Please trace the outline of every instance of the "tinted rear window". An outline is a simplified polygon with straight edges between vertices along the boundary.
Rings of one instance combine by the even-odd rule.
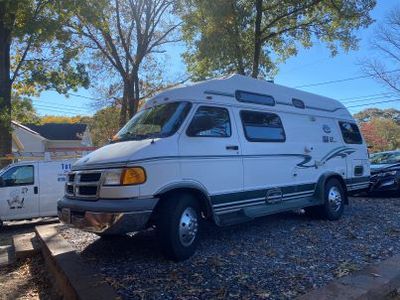
[[[259,112],[249,111],[241,111],[241,117],[242,123],[244,130],[245,135],[248,141],[255,142],[284,142],[286,138],[285,133],[280,117],[276,114]]]
[[[350,144],[362,144],[362,137],[358,127],[356,124],[348,122],[339,122],[339,124],[343,138],[345,143]]]
[[[275,101],[273,97],[269,95],[260,94],[237,90],[235,94],[236,99],[241,102],[260,104],[264,105],[273,106],[275,105]]]

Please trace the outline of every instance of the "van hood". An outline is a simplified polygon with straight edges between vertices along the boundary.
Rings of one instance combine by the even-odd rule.
[[[370,164],[371,174],[374,174],[385,171],[397,170],[400,169],[400,163],[396,163],[392,164]]]
[[[94,151],[78,160],[73,166],[73,170],[98,168],[105,167],[109,167],[125,165],[131,161],[135,161],[155,157],[177,155],[178,150],[177,141],[175,138],[163,138],[161,139],[150,139],[119,142],[107,145]]]

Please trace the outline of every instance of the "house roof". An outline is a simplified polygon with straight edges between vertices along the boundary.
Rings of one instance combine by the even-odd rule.
[[[83,134],[87,128],[87,124],[75,123],[77,124],[61,123],[48,123],[43,125],[29,124],[25,124],[25,126],[34,131],[38,133],[43,137],[49,140],[82,140]]]

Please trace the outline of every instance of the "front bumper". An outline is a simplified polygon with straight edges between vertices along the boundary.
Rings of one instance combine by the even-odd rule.
[[[147,225],[153,210],[158,201],[158,198],[134,199],[125,199],[121,200],[107,199],[102,199],[95,201],[85,201],[77,199],[64,198],[58,202],[58,217],[64,223],[83,230],[99,234],[119,234],[138,231],[145,229]]]
[[[374,175],[376,176],[371,176],[370,189],[371,192],[396,191],[400,190],[400,178],[396,176],[378,177],[380,176]]]

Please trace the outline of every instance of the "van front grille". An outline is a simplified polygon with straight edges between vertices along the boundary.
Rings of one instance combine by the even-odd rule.
[[[79,186],[78,189],[78,194],[84,196],[96,196],[97,194],[97,186]]]
[[[100,187],[101,181],[101,171],[76,171],[68,174],[68,181],[66,184],[66,196],[69,198],[74,198],[78,199],[82,198],[85,200],[96,200],[98,196],[98,191]]]
[[[68,176],[68,181],[70,182],[74,182],[75,178],[75,173],[70,173]]]
[[[100,180],[101,174],[102,173],[84,173],[80,175],[80,182],[96,182]]]

